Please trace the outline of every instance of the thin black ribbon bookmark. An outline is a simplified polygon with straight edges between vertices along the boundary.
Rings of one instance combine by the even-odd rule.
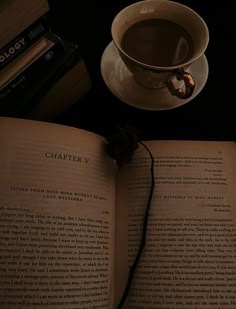
[[[143,146],[147,151],[150,157],[151,161],[150,171],[151,175],[151,184],[143,222],[142,232],[142,236],[139,248],[133,263],[130,269],[128,279],[123,294],[119,303],[116,309],[121,309],[123,306],[127,298],[132,282],[134,275],[136,269],[146,243],[147,226],[148,222],[149,212],[150,208],[155,185],[154,164],[154,159],[152,154],[148,147],[142,142],[138,140],[137,136],[133,133],[135,132],[129,128],[125,128],[119,130],[111,137],[107,139],[108,141],[107,150],[110,156],[116,160],[118,165],[121,166],[126,163],[132,160],[132,157],[139,144]]]

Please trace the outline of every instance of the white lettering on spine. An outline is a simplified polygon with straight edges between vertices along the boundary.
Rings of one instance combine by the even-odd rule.
[[[20,50],[25,44],[25,39],[23,38],[22,37],[19,41],[15,42],[13,46],[10,47],[5,51],[1,54],[0,55],[0,63],[3,63],[4,62],[10,57],[16,53],[16,51]]]

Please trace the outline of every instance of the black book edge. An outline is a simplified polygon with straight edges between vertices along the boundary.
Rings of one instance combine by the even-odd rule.
[[[45,15],[41,17],[12,40],[6,45],[0,49],[0,69],[1,69],[6,66],[6,65],[34,43],[38,38],[42,36],[46,33],[50,31],[51,28],[48,20],[47,19],[46,15]]]
[[[63,39],[64,49],[64,53],[58,57],[52,65],[48,66],[46,70],[38,76],[32,76],[29,84],[22,90],[20,94],[14,95],[11,100],[7,100],[5,109],[0,108],[0,115],[2,112],[4,116],[17,117],[24,117],[33,110],[36,105],[40,103],[40,100],[54,84],[58,80],[67,72],[77,63],[82,60],[78,46],[76,43],[64,40]]]
[[[64,44],[61,38],[53,32],[48,32],[44,37],[53,43],[53,45],[43,52],[37,59],[18,75],[1,90],[0,91],[0,103],[3,104],[6,100],[11,98],[12,95],[19,94],[22,89],[26,89],[31,80],[34,76],[38,76],[48,69],[64,51]]]

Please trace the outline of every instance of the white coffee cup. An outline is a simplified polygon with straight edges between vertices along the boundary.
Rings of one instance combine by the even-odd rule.
[[[167,87],[172,95],[185,99],[191,97],[195,86],[194,76],[186,71],[192,63],[204,54],[209,42],[209,33],[207,25],[201,16],[189,7],[177,2],[166,0],[147,0],[137,2],[126,7],[119,12],[114,18],[111,27],[112,40],[118,50],[119,54],[136,81],[144,87],[155,88]],[[161,19],[181,27],[188,35],[191,40],[192,47],[191,54],[183,60],[175,64],[167,65],[152,64],[145,60],[144,61],[137,58],[124,49],[122,42],[124,35],[130,27],[139,22],[152,19]],[[183,86],[177,88],[175,80],[180,81]],[[163,45],[162,42],[157,41],[156,44]],[[134,45],[138,46],[138,42],[133,41]],[[167,36],[166,40],[170,39]]]

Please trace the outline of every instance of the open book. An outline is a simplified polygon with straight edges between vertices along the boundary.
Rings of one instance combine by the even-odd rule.
[[[106,139],[98,135],[76,128],[34,121],[1,117],[0,123],[0,308],[78,308],[85,309],[116,308],[126,285],[129,271],[137,252],[140,242],[142,222],[146,207],[151,183],[150,167],[151,161],[147,150],[140,144],[130,163],[118,168],[115,161],[106,153]],[[145,145],[150,149],[154,158],[155,187],[148,220],[146,244],[136,270],[124,308],[187,309],[193,308],[204,309],[236,309],[236,239],[235,162],[236,146],[234,142],[198,141],[145,141]]]

